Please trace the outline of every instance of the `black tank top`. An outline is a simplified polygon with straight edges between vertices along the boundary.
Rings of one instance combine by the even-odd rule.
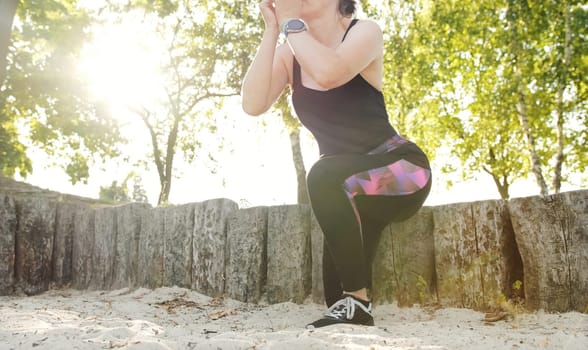
[[[293,88],[292,99],[295,110],[301,122],[314,136],[317,141],[321,156],[340,154],[361,154],[366,153],[397,133],[390,124],[384,101],[383,94],[372,86],[359,74],[342,86],[325,91],[316,90],[303,86],[301,82],[301,67],[294,56],[293,71]],[[343,41],[349,30],[358,21],[354,18],[345,34]]]

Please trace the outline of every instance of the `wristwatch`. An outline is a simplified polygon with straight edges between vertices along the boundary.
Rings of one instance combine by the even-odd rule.
[[[288,19],[283,26],[282,31],[282,32],[286,38],[287,37],[289,33],[296,33],[301,32],[307,30],[307,26],[305,22],[301,19],[293,18],[295,19]]]

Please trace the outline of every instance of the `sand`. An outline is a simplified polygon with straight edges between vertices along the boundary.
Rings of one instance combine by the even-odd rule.
[[[309,302],[300,305],[288,302],[274,305],[255,305],[227,299],[211,298],[186,289],[174,288],[122,290],[103,292],[98,291],[52,290],[40,295],[28,297],[0,297],[0,349],[252,349],[468,349],[588,349],[588,315],[574,312],[558,314],[539,312],[518,312],[496,322],[484,322],[485,314],[467,309],[445,308],[438,309],[414,307],[402,308],[395,305],[379,305],[374,311],[376,327],[340,325],[311,330],[304,329],[305,324],[320,317],[325,310],[324,306]]]

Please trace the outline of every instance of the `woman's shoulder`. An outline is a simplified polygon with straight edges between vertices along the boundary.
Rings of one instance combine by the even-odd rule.
[[[356,19],[357,22],[352,29],[356,29],[357,31],[368,32],[372,34],[375,34],[382,35],[382,30],[380,24],[374,20],[370,19]]]

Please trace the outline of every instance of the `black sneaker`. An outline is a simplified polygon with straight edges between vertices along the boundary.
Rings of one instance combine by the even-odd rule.
[[[371,303],[363,304],[365,303],[349,295],[343,295],[343,298],[338,301],[329,308],[324,317],[307,325],[306,328],[311,329],[337,324],[352,324],[359,325],[374,326],[374,321],[371,312]]]

